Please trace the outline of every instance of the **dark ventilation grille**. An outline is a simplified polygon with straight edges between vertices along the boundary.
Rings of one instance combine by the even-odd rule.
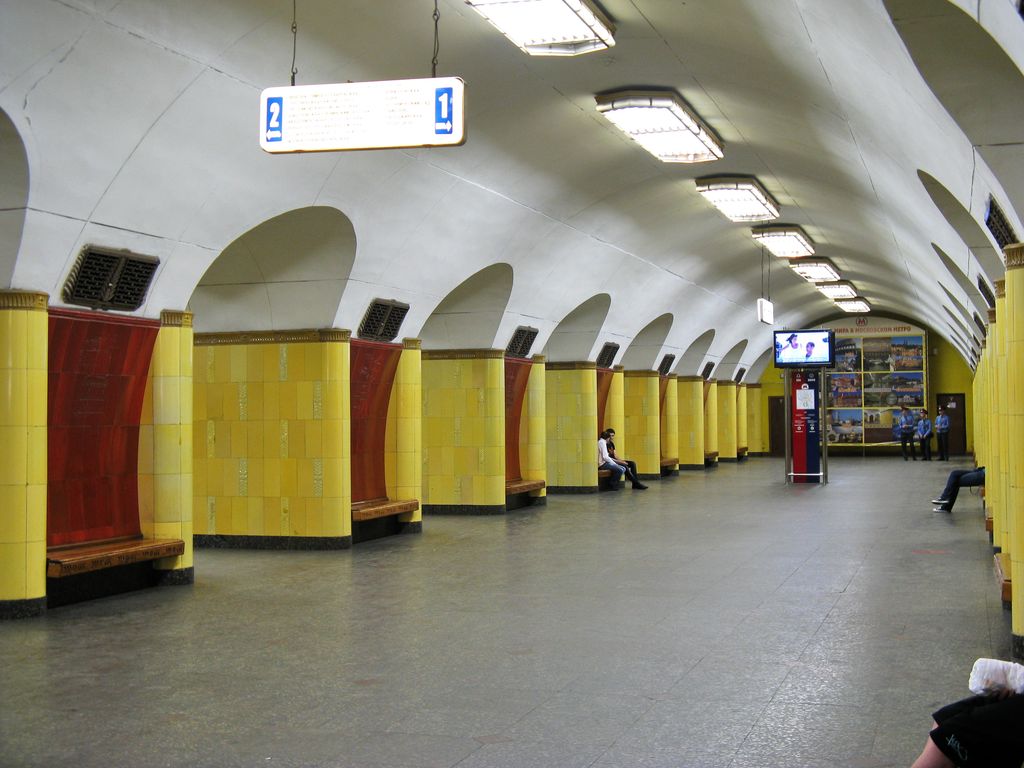
[[[994,308],[995,306],[995,297],[991,287],[987,283],[980,275],[977,279],[977,283],[979,290],[983,296],[989,307]]]
[[[742,381],[747,369],[743,368],[739,368],[735,374],[734,381],[738,383]]]
[[[527,327],[518,327],[515,332],[505,351],[505,355],[509,357],[522,358],[528,358],[533,344],[538,334],[538,329]]]
[[[989,200],[988,212],[985,220],[986,225],[1001,249],[1005,248],[1008,245],[1017,242],[1017,237],[1001,209],[994,199],[990,197]]]
[[[708,362],[704,367],[701,373],[701,377],[706,380],[710,379],[712,373],[714,369],[714,362]]]
[[[669,373],[675,360],[675,355],[665,354],[658,368],[659,375],[663,376],[667,376]]]
[[[386,342],[392,341],[397,337],[402,324],[409,309],[408,305],[390,300],[375,299],[368,308],[360,325],[358,332],[359,338],[363,339]]]
[[[133,311],[142,306],[159,263],[157,259],[128,253],[85,248],[79,256],[63,288],[62,296],[65,303],[93,308]]]
[[[983,338],[987,337],[987,328],[981,317],[977,313],[973,313],[973,318],[974,322],[981,332]]]
[[[596,366],[599,368],[611,368],[620,347],[617,343],[605,343],[597,359]]]

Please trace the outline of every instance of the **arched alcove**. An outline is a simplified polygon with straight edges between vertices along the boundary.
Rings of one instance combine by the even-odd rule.
[[[714,329],[709,329],[694,340],[682,355],[675,368],[675,372],[680,375],[699,375],[703,361],[715,338],[715,333]]]
[[[493,344],[513,287],[513,271],[510,265],[502,263],[489,266],[476,273],[455,287],[435,308],[424,324],[420,333],[423,349],[465,349],[490,348]]]
[[[967,246],[963,266],[957,265],[960,272],[970,280],[977,279],[973,262],[975,259],[987,277],[988,282],[1001,278],[1005,271],[1004,263],[990,236],[967,208],[938,179],[919,169],[917,173],[919,179],[935,206]],[[955,264],[956,260],[948,259]]]
[[[769,364],[773,362],[774,358],[772,352],[774,351],[770,348],[763,351],[754,362],[750,366],[743,380],[750,383],[756,383],[760,381]]]
[[[949,0],[883,0],[895,27],[923,78],[990,168],[999,169],[999,179],[1018,211],[1024,200],[1024,161],[1020,157],[1019,147],[1024,140],[1024,74],[981,23]],[[1001,21],[992,16],[992,2],[982,15],[989,27],[1000,23],[1020,25],[1011,3],[996,11],[1005,15]]]
[[[622,357],[622,364],[626,370],[652,370],[657,368],[659,361],[658,356],[663,347],[673,322],[673,314],[667,313],[655,319],[637,333]]]
[[[734,376],[742,355],[746,349],[748,341],[743,339],[731,348],[722,359],[715,373],[715,377],[722,380],[732,380]]]
[[[936,244],[932,243],[932,247],[949,272],[974,305],[977,310],[983,311],[987,310],[987,303],[981,294],[976,282],[972,282],[968,275]]]
[[[10,286],[16,260],[19,253],[29,195],[29,166],[23,141],[15,126],[6,113],[0,110],[0,286],[6,287]]]
[[[351,221],[335,208],[311,207],[287,212],[262,223],[234,240],[210,266],[197,286],[189,302],[197,331],[281,330],[331,327],[356,254],[356,237]]]
[[[575,308],[561,320],[552,333],[544,349],[545,358],[551,362],[565,362],[586,360],[590,358],[602,327],[607,317],[611,302],[609,294],[602,293],[588,299]]]

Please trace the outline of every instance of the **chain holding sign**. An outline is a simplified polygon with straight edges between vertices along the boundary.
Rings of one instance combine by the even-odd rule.
[[[465,83],[461,78],[448,77],[371,82],[266,88],[261,94],[260,113],[260,146],[267,153],[285,153],[423,147],[456,146],[465,143]]]

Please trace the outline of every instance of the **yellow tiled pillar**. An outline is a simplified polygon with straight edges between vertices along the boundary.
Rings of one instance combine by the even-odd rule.
[[[305,372],[315,378],[311,383],[311,407],[303,412],[320,425],[322,437],[320,449],[322,481],[317,485],[317,461],[313,458],[313,492],[320,490],[322,498],[322,527],[319,535],[334,548],[348,548],[352,543],[351,430],[350,366],[351,359],[350,331],[346,329],[323,329],[317,332],[319,343],[308,351],[308,357],[320,360],[320,369]],[[312,443],[307,429],[307,446],[316,454],[316,443]],[[401,369],[405,354],[398,367]]]
[[[714,379],[707,379],[704,384],[704,418],[705,440],[705,465],[713,466],[717,463],[719,455],[719,431],[718,382]]]
[[[761,384],[747,384],[746,388],[747,412],[747,434],[748,456],[764,456],[767,452],[763,439],[763,414],[761,404]]]
[[[1000,466],[1005,457],[1000,453],[1001,433],[1005,426],[999,421],[999,405],[1001,396],[999,384],[1002,377],[1000,370],[1003,363],[1002,347],[1000,338],[1002,331],[1001,323],[996,323],[997,317],[995,309],[988,309],[989,329],[988,339],[989,343],[990,365],[988,380],[988,408],[989,462],[986,466],[986,508],[993,521],[993,542],[998,552],[1006,545],[1006,527],[1000,479],[1002,471]]]
[[[546,402],[546,454],[547,490],[552,493],[583,493],[596,492],[598,487],[597,466],[597,387],[596,364],[588,361],[547,363],[545,374]]]
[[[181,556],[159,560],[154,563],[154,570],[162,571],[161,584],[189,584],[193,582],[193,332],[191,312],[165,311],[161,313],[161,326],[154,346],[151,367],[152,402],[152,511],[150,516],[140,504],[140,521],[144,538],[184,540],[185,548]]]
[[[988,423],[987,414],[987,388],[986,379],[988,367],[988,356],[986,340],[982,338],[981,345],[981,351],[972,386],[973,400],[973,416],[972,421],[974,433],[975,460],[979,466],[985,466],[987,459],[987,427]]]
[[[722,380],[717,383],[718,421],[718,441],[719,461],[730,462],[737,461],[737,404],[736,383],[730,380]]]
[[[997,362],[997,399],[994,405],[1000,428],[998,442],[993,451],[999,455],[999,475],[997,479],[999,486],[999,498],[1001,502],[1003,526],[1002,552],[1012,552],[1014,537],[1013,529],[1017,511],[1008,503],[1011,470],[1009,449],[1010,431],[1008,427],[1009,409],[1009,393],[1010,379],[1015,377],[1009,375],[1008,356],[1008,338],[1012,330],[1012,323],[1007,311],[1005,280],[996,280],[994,284],[996,299],[996,314],[1001,319],[998,337]],[[988,471],[986,469],[986,486],[990,483]]]
[[[505,440],[504,351],[495,349],[472,350],[426,350],[422,351],[424,470],[424,512],[448,514],[492,514],[505,512]]]
[[[669,375],[664,401],[660,416],[660,429],[661,453],[664,458],[674,460],[674,464],[665,466],[662,471],[671,474],[678,474],[679,469],[678,464],[680,459],[679,444],[679,405],[677,381],[678,377],[674,375]]]
[[[633,370],[624,372],[624,424],[621,432],[625,434],[628,442],[628,450],[621,448],[616,438],[616,455],[635,461],[637,465],[637,473],[641,479],[655,479],[660,477],[660,436],[661,432],[659,406],[660,394],[658,373],[654,371]]]
[[[0,620],[41,615],[46,609],[47,438],[48,340],[48,297],[45,293],[12,291],[0,291],[0,385],[4,394],[0,401],[0,571]]]
[[[703,391],[704,381],[700,376],[680,376],[677,380],[678,402],[678,426],[679,468],[685,470],[703,470],[705,466],[704,459],[705,441]]]
[[[737,457],[742,460],[747,457],[750,449],[749,443],[748,426],[748,393],[746,384],[737,384],[736,410],[737,426]]]
[[[546,375],[545,356],[535,355],[532,359],[533,364],[530,371],[520,423],[520,456],[521,472],[523,480],[547,480],[546,401]],[[535,503],[545,503],[547,492],[546,487],[529,493]]]
[[[423,505],[422,371],[421,348],[420,339],[403,339],[403,349],[396,374],[393,395],[396,399],[397,438],[396,443],[396,481],[395,498],[404,500],[415,499]],[[402,532],[416,532],[422,529],[422,508],[401,515],[398,520],[405,525]]]
[[[1016,372],[1024,371],[1024,244],[1013,244],[1004,249],[1006,262],[1003,327],[1007,369],[1013,373],[1007,377],[1006,406],[1004,410],[1007,415],[1007,455],[1004,462],[1009,469],[1009,481],[1005,508],[1014,516],[1010,526],[1011,538],[1010,545],[1012,604],[1012,652],[1015,660],[1024,660],[1024,429],[1024,378]],[[989,476],[986,467],[986,485]]]
[[[613,372],[605,407],[604,420],[605,429],[610,428],[616,431],[615,445],[617,454],[629,458],[633,458],[630,454],[629,438],[625,428],[625,374],[623,366],[614,366]],[[595,435],[595,452],[597,438]]]

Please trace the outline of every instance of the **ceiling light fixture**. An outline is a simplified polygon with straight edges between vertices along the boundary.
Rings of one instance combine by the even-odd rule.
[[[572,56],[606,49],[614,45],[614,27],[605,14],[590,0],[467,0],[465,1],[525,53],[541,56]]]
[[[864,299],[858,297],[858,298],[851,300],[842,300],[836,302],[836,306],[848,313],[865,313],[871,311],[870,306]]]
[[[765,221],[779,218],[779,205],[754,177],[720,176],[699,178],[695,180],[697,190],[729,219],[735,222],[744,222]]]
[[[841,276],[832,262],[826,259],[816,258],[818,259],[795,259],[789,262],[789,266],[798,274],[809,282],[816,283],[840,281]]]
[[[678,94],[670,91],[650,91],[630,90],[596,96],[597,108],[608,120],[663,162],[694,163],[713,161],[723,157],[723,143]]]
[[[833,301],[847,299],[853,299],[857,297],[857,291],[853,284],[847,281],[837,281],[833,282],[816,283],[816,288],[822,293]]]
[[[750,232],[757,241],[777,257],[784,258],[794,258],[810,256],[814,254],[814,243],[800,227],[793,225],[768,225],[754,228]]]

